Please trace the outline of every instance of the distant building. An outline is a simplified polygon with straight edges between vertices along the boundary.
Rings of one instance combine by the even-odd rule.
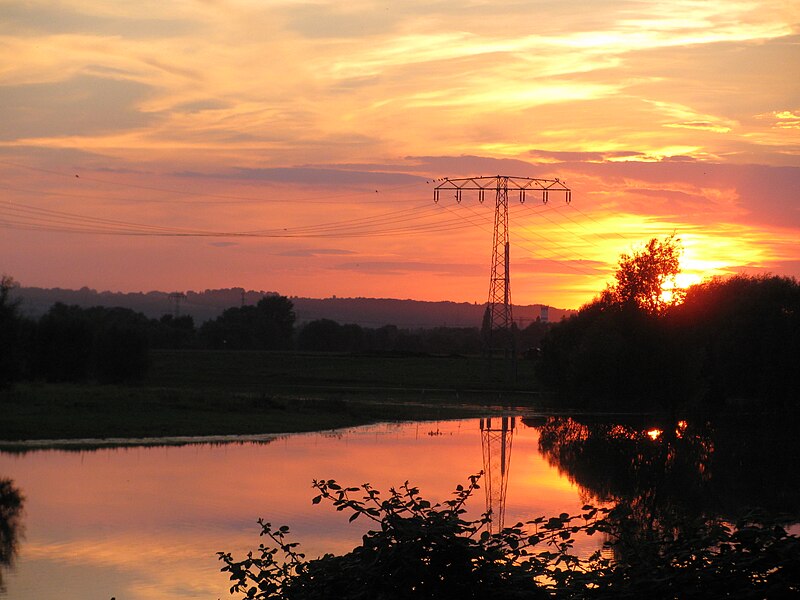
[[[540,309],[540,321],[543,323],[548,323],[549,321],[549,306],[542,305]]]

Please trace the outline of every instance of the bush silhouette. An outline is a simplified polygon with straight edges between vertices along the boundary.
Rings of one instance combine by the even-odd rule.
[[[724,597],[728,598],[785,597],[800,593],[800,541],[775,522],[753,515],[741,519],[733,526],[711,519],[694,519],[675,533],[665,531],[643,537],[627,509],[600,509],[585,505],[581,514],[541,517],[491,534],[484,528],[491,516],[486,514],[475,520],[465,519],[465,504],[478,486],[479,475],[474,475],[467,486],[458,486],[451,499],[436,505],[426,500],[408,482],[385,497],[371,486],[343,487],[332,480],[314,481],[318,493],[312,503],[328,502],[338,511],[350,512],[350,521],[360,518],[372,520],[375,528],[364,535],[362,544],[345,554],[307,560],[296,542],[289,542],[289,528],[259,521],[267,541],[241,561],[222,551],[218,554],[232,582],[231,593],[250,599],[310,600],[328,598],[347,600],[378,597],[382,600],[492,598],[549,598],[572,599]],[[605,548],[584,559],[573,552],[575,535],[602,534]]]

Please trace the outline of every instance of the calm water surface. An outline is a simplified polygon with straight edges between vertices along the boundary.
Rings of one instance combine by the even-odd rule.
[[[346,552],[358,544],[367,522],[346,523],[349,514],[311,503],[313,479],[335,479],[349,487],[367,482],[384,491],[409,479],[431,501],[447,500],[456,486],[490,465],[497,478],[504,457],[506,478],[505,524],[567,512],[575,515],[585,502],[625,505],[643,530],[679,518],[717,517],[731,522],[747,507],[760,506],[769,513],[785,515],[795,534],[800,516],[800,443],[798,414],[774,415],[739,414],[708,421],[669,421],[641,418],[558,417],[518,419],[504,421],[493,418],[490,434],[477,420],[370,426],[329,433],[288,435],[263,443],[196,444],[181,446],[134,447],[85,451],[43,450],[0,454],[0,481],[8,478],[25,497],[23,515],[13,537],[0,521],[0,599],[142,600],[229,597],[227,581],[215,552],[230,551],[239,558],[259,545],[259,516],[277,525],[289,524],[307,557]],[[486,507],[482,489],[468,506],[476,518]],[[13,566],[2,564],[14,536],[19,542]],[[576,549],[588,555],[601,540],[586,537]],[[0,509],[10,496],[7,489],[0,497]]]
[[[347,524],[347,514],[311,504],[313,478],[332,478],[352,486],[367,482],[384,491],[409,479],[429,500],[446,500],[457,484],[483,469],[482,436],[478,420],[368,426],[331,433],[287,435],[266,443],[201,444],[184,446],[119,448],[88,451],[39,450],[20,454],[0,453],[0,478],[10,478],[25,497],[18,556],[13,567],[2,569],[3,587],[0,598],[11,600],[31,599],[134,600],[229,597],[226,578],[214,553],[223,550],[242,555],[259,544],[258,516],[277,524],[288,524],[309,558],[327,552],[345,552],[358,544],[366,523]],[[507,482],[506,523],[577,510],[583,505],[580,489],[539,454],[539,430],[515,420]],[[485,507],[485,496],[475,497],[471,507],[477,516]]]

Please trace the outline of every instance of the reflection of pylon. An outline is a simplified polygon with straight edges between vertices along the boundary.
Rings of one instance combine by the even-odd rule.
[[[483,457],[484,483],[486,494],[486,509],[491,515],[489,526],[489,532],[498,532],[504,527],[505,505],[513,436],[515,425],[515,417],[504,417],[500,418],[499,429],[495,426],[499,423],[496,418],[493,424],[492,418],[480,419]]]

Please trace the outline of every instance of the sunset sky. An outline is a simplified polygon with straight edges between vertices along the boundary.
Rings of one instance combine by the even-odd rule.
[[[480,205],[476,198],[432,200],[436,179],[489,175],[560,178],[572,189],[572,202],[510,199],[512,300],[574,309],[593,298],[610,281],[619,256],[651,238],[677,234],[684,243],[684,283],[739,271],[800,276],[800,2],[727,0],[507,2],[479,0],[373,1],[204,0],[200,1],[0,0],[0,270],[27,286],[133,291],[242,287],[310,297],[357,296],[483,302],[487,301],[494,199]]]

